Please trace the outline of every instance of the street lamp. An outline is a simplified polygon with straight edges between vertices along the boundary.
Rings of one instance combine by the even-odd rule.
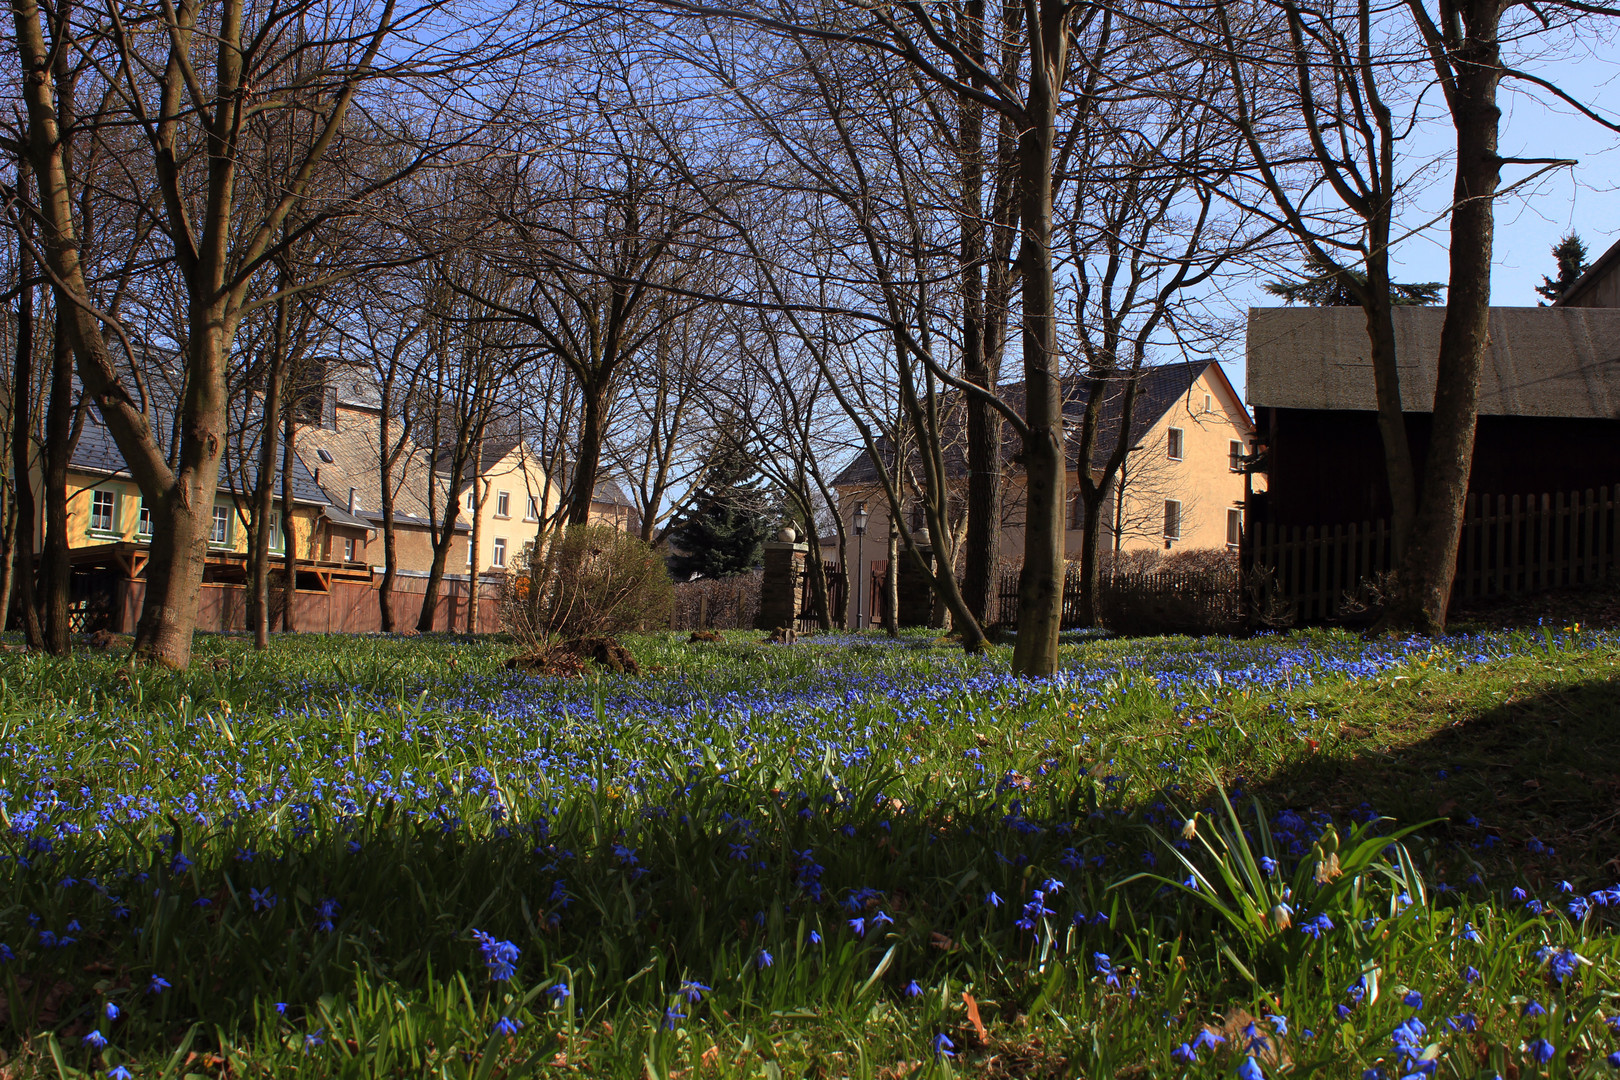
[[[869,516],[867,503],[863,501],[857,503],[854,514],[854,526],[858,541],[857,573],[855,582],[857,606],[856,615],[856,629],[862,628],[862,603],[865,581],[864,542]]]

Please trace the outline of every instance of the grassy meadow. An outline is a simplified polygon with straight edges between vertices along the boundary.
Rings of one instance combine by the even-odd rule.
[[[1005,649],[972,659],[933,639],[827,635],[777,647],[746,634],[695,646],[668,634],[630,640],[645,674],[558,681],[507,670],[501,639],[295,637],[258,654],[241,638],[205,637],[187,674],[128,668],[116,654],[0,656],[0,1079],[27,1077],[874,1077],[1597,1077],[1620,1071],[1620,636],[1564,627],[1405,641],[1317,631],[1239,640],[1080,638],[1065,646],[1063,672],[1046,683],[1011,678]]]

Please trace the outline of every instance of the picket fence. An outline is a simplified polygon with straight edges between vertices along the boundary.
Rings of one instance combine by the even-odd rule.
[[[1522,496],[1470,495],[1466,504],[1452,595],[1453,603],[1592,584],[1611,576],[1620,562],[1620,486],[1578,492]],[[1278,527],[1275,523],[1258,523],[1244,541],[1244,561],[1250,584],[1252,614],[1261,622],[1298,624],[1341,620],[1365,614],[1377,606],[1382,580],[1394,567],[1392,536],[1386,521],[1342,525]]]

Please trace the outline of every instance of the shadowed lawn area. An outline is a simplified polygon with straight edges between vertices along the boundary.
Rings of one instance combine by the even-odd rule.
[[[1609,883],[1620,877],[1620,659],[1603,651],[1575,661],[1561,654],[1523,659],[1501,668],[1467,666],[1449,671],[1423,671],[1376,686],[1346,687],[1330,695],[1304,695],[1293,707],[1315,710],[1323,720],[1317,753],[1255,780],[1259,791],[1270,804],[1318,808],[1339,814],[1365,801],[1401,821],[1448,819],[1434,834],[1449,839],[1484,871],[1505,872],[1515,863],[1533,880]]]

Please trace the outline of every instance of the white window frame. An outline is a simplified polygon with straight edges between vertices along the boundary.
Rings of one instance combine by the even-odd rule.
[[[510,493],[506,491],[497,491],[495,517],[505,519],[510,518]]]
[[[112,535],[118,533],[118,493],[107,489],[93,489],[90,509],[89,532],[104,535]],[[104,515],[105,523],[100,523]]]
[[[1213,406],[1213,395],[1209,393],[1204,393],[1204,406],[1203,411],[1206,413],[1210,413],[1214,411]]]
[[[1183,505],[1180,500],[1166,499],[1164,503],[1164,521],[1163,538],[1167,540],[1178,540],[1182,539],[1183,523],[1182,517],[1183,511]],[[1174,528],[1172,532],[1172,517]]]
[[[154,521],[153,516],[144,496],[140,497],[137,521],[137,538],[150,539],[154,532]]]
[[[344,562],[354,562],[356,551],[356,540],[351,537],[344,537]]]
[[[209,539],[209,546],[217,548],[227,548],[231,545],[232,524],[231,519],[233,515],[231,507],[217,505],[213,507]]]
[[[1236,550],[1240,545],[1241,541],[1242,519],[1243,512],[1241,507],[1229,507],[1227,511],[1227,521],[1226,544],[1229,549]]]
[[[1242,458],[1244,454],[1245,446],[1242,440],[1229,440],[1229,470],[1234,473],[1240,473],[1243,469]]]
[[[503,537],[495,537],[492,544],[492,567],[502,569],[507,566],[507,540]]]
[[[476,487],[468,489],[466,504],[467,511],[471,513],[476,513],[478,506]]]
[[[539,497],[531,495],[528,497],[527,510],[525,520],[531,522],[535,522],[539,520]]]
[[[1185,454],[1185,433],[1184,429],[1176,427],[1167,428],[1167,460],[1174,461],[1183,461]]]
[[[285,534],[282,526],[281,511],[272,509],[269,520],[269,541],[268,546],[270,551],[280,553],[284,552]]]

